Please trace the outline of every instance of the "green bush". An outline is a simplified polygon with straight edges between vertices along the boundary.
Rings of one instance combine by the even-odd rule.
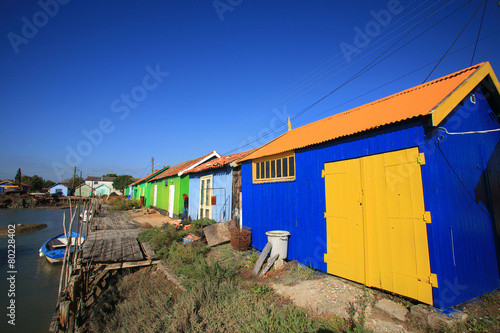
[[[140,208],[140,203],[138,200],[132,199],[127,199],[123,197],[118,197],[114,199],[110,202],[111,206],[112,211],[113,210],[127,210],[136,209]]]
[[[200,235],[204,227],[212,224],[216,223],[216,221],[205,217],[205,218],[195,220],[191,221],[191,225],[190,229],[189,229],[191,233],[198,235]]]
[[[160,253],[165,254],[168,250],[168,249],[174,242],[179,240],[179,236],[176,232],[175,226],[170,225],[165,225],[161,227],[154,227],[150,229],[144,231],[140,233],[138,238],[140,242],[146,242],[150,244],[152,248],[157,254],[161,259]]]

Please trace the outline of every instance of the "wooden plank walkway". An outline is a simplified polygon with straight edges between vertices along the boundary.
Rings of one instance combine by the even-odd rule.
[[[126,212],[112,211],[103,209],[100,214],[92,220],[89,234],[88,234],[83,247],[83,262],[87,261],[103,263],[116,262],[139,261],[151,258],[153,256],[147,251],[143,252],[137,238],[142,229],[139,229],[139,224],[129,217]]]

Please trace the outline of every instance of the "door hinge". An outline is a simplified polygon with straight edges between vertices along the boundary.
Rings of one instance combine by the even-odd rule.
[[[324,215],[324,218],[327,218],[327,213],[325,211]]]
[[[437,275],[431,273],[429,277],[429,283],[430,283],[432,287],[438,288],[438,282]]]
[[[425,211],[423,217],[424,222],[430,224],[432,222],[431,219],[431,212],[429,211]]]
[[[417,159],[417,163],[420,165],[425,165],[425,157],[424,153],[419,153]]]
[[[324,171],[323,169],[321,175],[323,179],[325,176],[325,169]]]

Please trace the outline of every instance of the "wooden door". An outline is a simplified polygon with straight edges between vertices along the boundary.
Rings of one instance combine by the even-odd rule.
[[[348,279],[393,292],[419,300],[432,305],[432,285],[437,286],[435,275],[431,274],[428,248],[426,223],[430,223],[430,214],[425,212],[420,165],[424,163],[423,154],[419,154],[417,147],[409,149],[325,164],[325,188],[327,231],[327,251],[325,258],[328,272]]]

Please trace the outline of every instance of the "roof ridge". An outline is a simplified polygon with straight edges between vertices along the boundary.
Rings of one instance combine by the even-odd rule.
[[[425,83],[409,88],[404,90],[376,100],[353,108],[339,113],[334,114],[330,116],[302,126],[295,129],[296,130],[307,126],[312,125],[318,122],[330,120],[331,118],[336,117],[346,116],[352,113],[360,110],[367,106],[374,105],[378,104],[405,94],[410,93],[429,86],[445,80],[448,80],[464,73],[471,70],[476,69],[482,66],[484,62],[478,64],[461,70]]]

